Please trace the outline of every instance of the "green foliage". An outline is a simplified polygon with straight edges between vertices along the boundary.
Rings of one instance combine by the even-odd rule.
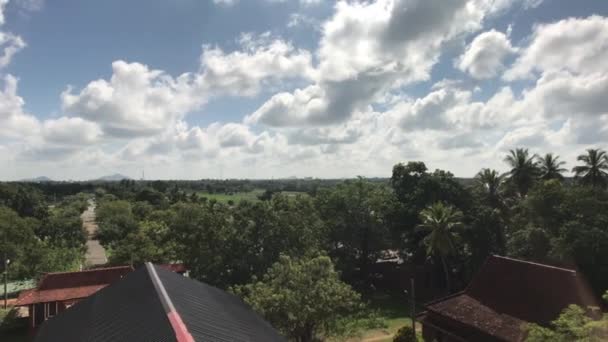
[[[414,330],[413,330],[411,326],[405,326],[401,328],[400,328],[393,338],[393,342],[416,342],[417,340],[416,334]]]
[[[137,222],[132,211],[132,206],[130,202],[122,200],[111,201],[105,200],[100,202],[96,210],[96,219],[99,227],[98,234],[98,238],[104,246],[111,246],[115,243],[127,237],[129,234],[137,231]]]
[[[445,276],[447,291],[451,292],[450,272],[445,258],[456,251],[457,228],[461,227],[462,223],[462,213],[451,206],[441,202],[437,202],[421,211],[420,216],[421,223],[418,226],[419,229],[425,231],[426,235],[423,241],[428,255],[438,257],[442,263]]]
[[[318,336],[329,336],[340,330],[338,326],[341,318],[345,317],[361,309],[360,296],[346,284],[340,281],[330,259],[324,256],[308,259],[292,259],[283,255],[278,262],[271,267],[261,280],[242,286],[237,286],[233,291],[264,316],[274,327],[278,329],[289,338],[302,342],[312,341]]]
[[[535,156],[529,153],[528,149],[518,148],[510,151],[504,160],[512,169],[508,172],[508,180],[516,187],[518,192],[521,197],[525,197],[528,191],[533,185],[539,175],[540,171],[536,162],[535,161]]]
[[[544,157],[539,157],[539,163],[540,179],[546,180],[550,180],[554,179],[559,180],[563,180],[563,175],[561,174],[568,171],[562,167],[566,163],[559,160],[559,156],[555,156],[551,153],[547,153]]]
[[[316,197],[316,206],[328,230],[328,250],[338,268],[347,279],[356,278],[367,284],[370,265],[374,263],[389,245],[391,217],[396,208],[396,201],[391,191],[385,187],[372,184],[362,179],[354,181],[347,181],[331,189],[324,189],[319,191]]]
[[[38,220],[30,218],[20,218],[15,211],[5,207],[0,207],[0,255],[6,255],[11,261],[9,271],[9,277],[12,279],[25,279],[39,276],[44,272],[60,271],[76,267],[82,259],[83,251],[80,247],[67,247],[63,245],[57,245],[49,241],[42,240],[35,235],[35,232],[41,224]]]
[[[47,207],[42,194],[39,190],[25,184],[11,183],[0,183],[0,206],[5,206],[10,208],[16,212],[20,217],[33,217],[39,219],[44,219],[47,214]]]
[[[544,327],[534,324],[530,324],[526,327],[527,335],[526,341],[533,342],[567,342],[576,341],[595,342],[606,341],[608,338],[608,316],[605,315],[598,319],[593,319],[589,317],[583,308],[575,305],[569,305],[561,314],[558,318],[551,323],[551,327]]]
[[[180,247],[179,258],[189,266],[193,277],[220,287],[246,283],[254,276],[261,276],[278,258],[282,254],[298,257],[317,252],[323,247],[324,227],[315,210],[313,203],[309,197],[301,196],[292,199],[282,195],[277,195],[269,202],[242,202],[233,208],[217,202],[211,202],[200,204],[181,204],[176,207],[177,215],[171,226]]]
[[[177,246],[170,233],[168,226],[162,222],[144,221],[140,223],[136,232],[129,233],[125,238],[115,243],[109,261],[113,264],[125,264],[137,266],[146,262],[161,263],[169,263],[176,260]]]
[[[583,165],[575,166],[572,171],[575,173],[575,176],[582,184],[590,186],[594,188],[599,188],[604,189],[608,184],[608,154],[604,151],[600,149],[588,149],[586,154],[579,155],[577,160],[583,163]]]

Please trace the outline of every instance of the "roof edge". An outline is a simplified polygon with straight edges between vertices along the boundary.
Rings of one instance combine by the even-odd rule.
[[[145,266],[151,278],[152,282],[161,302],[171,326],[175,333],[178,342],[193,342],[195,341],[174,306],[164,286],[159,277],[153,264],[148,261]]]
[[[578,274],[577,270],[554,266],[537,262],[535,262],[519,259],[504,256],[498,255],[491,255],[489,258],[491,257],[510,261],[512,262],[528,264],[540,267],[547,268],[559,271],[567,272],[571,273]]]

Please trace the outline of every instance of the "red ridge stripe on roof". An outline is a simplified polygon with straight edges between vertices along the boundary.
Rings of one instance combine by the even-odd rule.
[[[151,279],[160,298],[161,303],[167,314],[171,326],[175,333],[178,342],[195,342],[192,336],[188,331],[187,327],[183,322],[166,291],[163,284],[160,280],[153,265],[148,262],[145,266],[150,275]]]
[[[176,311],[172,311],[167,315],[172,327],[176,334],[177,342],[195,342],[192,336],[189,332],[186,326],[179,315]]]

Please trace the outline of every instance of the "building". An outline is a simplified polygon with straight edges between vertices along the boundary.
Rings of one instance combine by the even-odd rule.
[[[14,306],[28,307],[29,327],[33,329],[37,327],[47,319],[54,316],[68,308],[77,302],[95,293],[101,289],[118,280],[133,270],[131,267],[125,266],[120,267],[102,268],[88,270],[77,272],[69,272],[49,273],[44,275],[38,283],[37,287],[33,289],[22,291]]]
[[[545,326],[558,317],[562,310],[572,303],[584,307],[600,305],[580,274],[573,270],[561,268],[499,256],[490,256],[464,291],[426,304],[426,311],[419,316],[425,340],[442,342],[449,341],[522,341],[525,337],[523,326],[530,322]]]
[[[68,342],[85,341],[207,341],[215,342],[230,341],[286,341],[267,322],[237,297],[216,288],[179,275],[164,268],[148,264],[130,273],[120,280],[106,287],[44,323],[40,328],[35,341],[39,342],[56,341]]]

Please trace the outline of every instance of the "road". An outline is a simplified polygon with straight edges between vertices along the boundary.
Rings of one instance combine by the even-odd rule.
[[[95,235],[98,227],[95,221],[95,203],[93,200],[89,200],[89,205],[86,211],[80,216],[83,222],[83,226],[87,232],[87,251],[85,257],[85,262],[86,266],[92,266],[107,264],[106,250],[101,245],[98,240],[95,240]]]

